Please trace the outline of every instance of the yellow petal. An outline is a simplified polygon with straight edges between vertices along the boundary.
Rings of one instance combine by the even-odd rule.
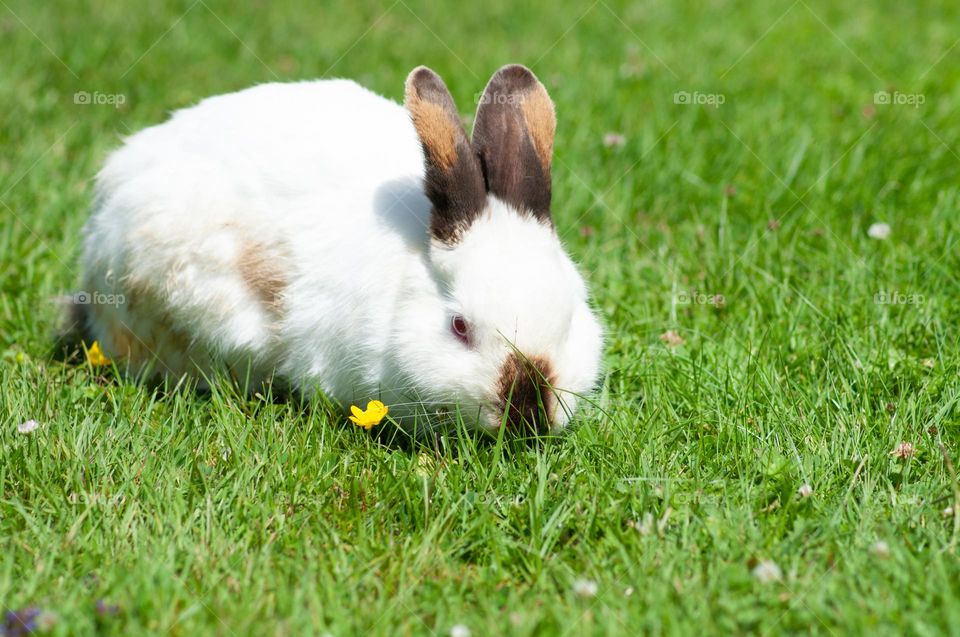
[[[385,404],[378,400],[371,400],[367,406],[367,419],[373,424],[378,424],[386,415],[388,411],[388,407]]]
[[[380,423],[387,413],[389,408],[380,401],[376,400],[369,401],[365,410],[362,410],[355,405],[351,405],[350,410],[352,415],[348,416],[349,420],[358,426],[368,429],[375,425]]]
[[[86,352],[87,361],[92,366],[101,366],[110,364],[110,359],[105,356],[100,347],[98,341],[94,341],[90,348]]]
[[[373,425],[364,417],[358,418],[353,416],[349,416],[349,419],[356,425],[360,427],[368,430]]]

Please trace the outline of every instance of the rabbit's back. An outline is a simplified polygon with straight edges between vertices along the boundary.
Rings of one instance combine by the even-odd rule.
[[[422,173],[422,157],[414,129],[405,110],[398,104],[380,96],[347,79],[281,84],[265,84],[234,93],[208,98],[193,107],[177,111],[167,122],[144,130],[127,139],[124,146],[112,155],[98,177],[99,190],[107,189],[133,177],[145,177],[148,169],[181,176],[180,181],[157,180],[164,186],[152,195],[173,196],[215,172],[224,175],[224,184],[246,197],[294,197],[323,186],[347,188],[375,182],[394,174]]]
[[[280,368],[292,375],[322,375],[327,392],[378,382],[375,373],[345,363],[379,355],[386,346],[378,334],[389,334],[389,313],[383,310],[406,283],[427,277],[419,256],[425,248],[429,204],[422,192],[422,153],[410,119],[403,107],[344,79],[286,84],[268,84],[213,98],[174,114],[169,121],[136,134],[111,156],[98,177],[94,212],[85,230],[85,286],[93,291],[124,298],[123,304],[91,304],[89,326],[107,350],[138,368],[156,357],[158,372],[180,375],[194,366],[207,370],[221,360],[237,374],[252,364],[254,374]],[[314,347],[307,353],[298,340],[309,334]]]

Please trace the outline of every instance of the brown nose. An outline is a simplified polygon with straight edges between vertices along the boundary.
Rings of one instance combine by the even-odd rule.
[[[498,394],[501,413],[506,415],[507,422],[514,427],[531,429],[538,434],[549,430],[549,424],[552,419],[556,401],[552,392],[551,368],[548,361],[540,357],[525,357],[513,351],[508,357],[502,367],[499,382]]]

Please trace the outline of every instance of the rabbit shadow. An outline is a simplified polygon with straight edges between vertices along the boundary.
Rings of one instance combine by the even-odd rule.
[[[380,222],[391,232],[402,238],[407,248],[421,254],[425,259],[428,252],[430,237],[430,221],[432,205],[424,193],[422,179],[418,176],[410,176],[386,181],[374,191],[374,212]]]

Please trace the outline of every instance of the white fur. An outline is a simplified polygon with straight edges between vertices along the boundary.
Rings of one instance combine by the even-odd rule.
[[[260,86],[207,100],[129,138],[109,159],[98,177],[95,210],[85,229],[85,284],[90,292],[126,295],[126,305],[93,307],[91,330],[109,356],[128,357],[135,372],[151,366],[161,374],[212,373],[221,365],[241,375],[249,368],[257,379],[275,373],[303,391],[321,390],[345,406],[380,397],[399,417],[421,406],[429,410],[458,405],[466,420],[494,428],[501,420],[494,407],[500,367],[513,346],[527,356],[541,355],[551,360],[564,409],[558,409],[554,427],[564,426],[576,405],[575,395],[588,392],[596,381],[602,342],[600,326],[588,306],[586,287],[552,230],[491,197],[486,210],[454,248],[430,244],[428,229],[431,206],[422,190],[423,154],[406,110],[346,79]],[[252,253],[284,282],[279,304],[270,307],[251,285],[238,264]],[[474,325],[474,347],[467,348],[450,334],[450,316],[461,312]],[[156,364],[130,354],[128,335],[139,349],[158,357]]]

